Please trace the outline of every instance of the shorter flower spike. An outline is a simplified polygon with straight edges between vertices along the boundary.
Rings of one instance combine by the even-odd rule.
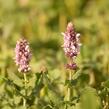
[[[19,67],[18,70],[20,72],[26,72],[30,71],[31,67],[30,69],[29,63],[31,59],[32,54],[31,53],[29,45],[30,44],[26,41],[28,40],[22,39],[21,39],[18,41],[17,42],[15,50],[15,62],[18,67]]]

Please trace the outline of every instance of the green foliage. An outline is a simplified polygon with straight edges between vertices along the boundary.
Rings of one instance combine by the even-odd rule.
[[[100,98],[99,98],[95,89],[88,87],[86,87],[83,91],[81,97],[81,108],[84,109],[90,109],[88,108],[93,109],[102,109]]]
[[[30,109],[109,109],[109,46],[109,34],[108,30],[109,26],[109,0],[0,0],[0,109],[25,109],[22,105],[23,99],[24,97],[27,101],[27,108]],[[71,82],[68,79],[68,71],[64,68],[64,64],[68,62],[67,61],[64,55],[63,51],[61,47],[62,43],[62,39],[61,32],[65,31],[66,26],[68,21],[71,21],[75,24],[77,31],[81,33],[81,39],[82,45],[80,54],[76,61],[77,61],[79,67],[78,71],[73,74]],[[16,42],[22,36],[26,38],[30,43],[31,48],[33,54],[31,63],[32,70],[27,76],[28,80],[27,87],[27,96],[25,96],[24,92],[24,87],[23,74],[18,72],[16,66],[14,62],[14,50]],[[70,101],[68,101],[65,99],[68,87],[72,89],[71,91],[72,95]],[[48,69],[42,69],[42,67],[46,67]]]

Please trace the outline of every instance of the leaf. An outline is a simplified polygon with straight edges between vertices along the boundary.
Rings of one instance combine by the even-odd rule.
[[[33,88],[31,93],[28,98],[29,98],[28,101],[29,99],[29,104],[32,105],[37,95],[39,95],[40,91],[43,87],[44,86],[42,82],[42,73],[36,73],[36,79],[34,88]]]
[[[36,79],[35,84],[37,86],[39,84],[42,74],[43,73],[36,73],[35,77],[36,75]]]
[[[77,70],[79,71],[75,72],[72,78],[74,79],[78,79],[81,75],[81,73],[82,75],[81,70]]]
[[[96,90],[90,87],[86,87],[83,91],[80,98],[81,108],[82,109],[90,109],[88,108],[93,109],[102,109],[101,102],[99,96],[97,94]]]
[[[11,80],[7,78],[3,77],[2,78],[8,85],[13,86],[16,90],[20,90],[22,88],[16,84]]]
[[[68,85],[70,87],[75,86],[77,83],[77,79],[73,79],[71,80],[67,80],[65,81],[65,85]]]
[[[104,82],[102,82],[102,86],[107,87],[105,88],[109,88],[109,80],[108,80]]]
[[[11,80],[7,78],[1,76],[0,79],[3,79],[6,83],[7,84],[15,90],[16,94],[17,94],[25,98],[26,97],[22,94],[20,92],[21,87],[17,85]]]

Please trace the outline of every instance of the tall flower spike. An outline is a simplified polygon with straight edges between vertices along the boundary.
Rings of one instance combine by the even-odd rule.
[[[23,72],[24,73],[30,71],[31,67],[30,69],[29,63],[31,59],[32,54],[31,53],[29,45],[30,44],[26,41],[28,40],[22,39],[21,39],[18,41],[17,42],[15,50],[15,62],[18,67],[19,67],[18,70],[19,72]]]
[[[81,47],[80,40],[80,34],[78,33],[76,33],[74,26],[71,22],[69,23],[68,23],[66,31],[63,33],[62,34],[64,37],[64,43],[62,47],[63,47],[65,54],[69,59],[70,57],[70,61],[72,58],[72,62],[75,60],[73,60],[76,56],[77,58],[77,56],[80,52],[80,45]],[[75,68],[76,64],[74,63],[69,63],[69,65],[68,63],[66,67],[69,69],[75,69],[76,67]]]

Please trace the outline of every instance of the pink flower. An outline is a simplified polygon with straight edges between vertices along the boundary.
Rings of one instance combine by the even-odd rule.
[[[74,26],[71,22],[69,23],[68,24],[67,29],[65,33],[62,33],[62,34],[64,37],[64,41],[63,48],[66,56],[70,58],[72,58],[76,56],[80,53],[80,47],[81,45],[79,41],[80,39],[80,34],[75,32]]]
[[[28,44],[27,40],[23,39],[21,39],[18,41],[17,42],[15,50],[15,55],[16,53],[15,58],[15,62],[18,67],[19,67],[18,70],[20,72],[27,72],[31,69],[29,65],[29,63],[31,59],[32,54],[31,54],[29,46],[29,42]]]
[[[63,46],[62,46],[66,56],[69,58],[70,58],[71,61],[71,58],[73,63],[73,60],[76,56],[77,58],[77,56],[80,52],[80,45],[81,47],[80,38],[80,34],[75,31],[74,25],[70,22],[71,23],[68,23],[66,31],[63,33],[62,34],[64,37],[64,42]],[[73,64],[75,63],[70,64],[72,63],[68,64],[67,63],[67,68],[72,69],[73,69],[74,65]]]

